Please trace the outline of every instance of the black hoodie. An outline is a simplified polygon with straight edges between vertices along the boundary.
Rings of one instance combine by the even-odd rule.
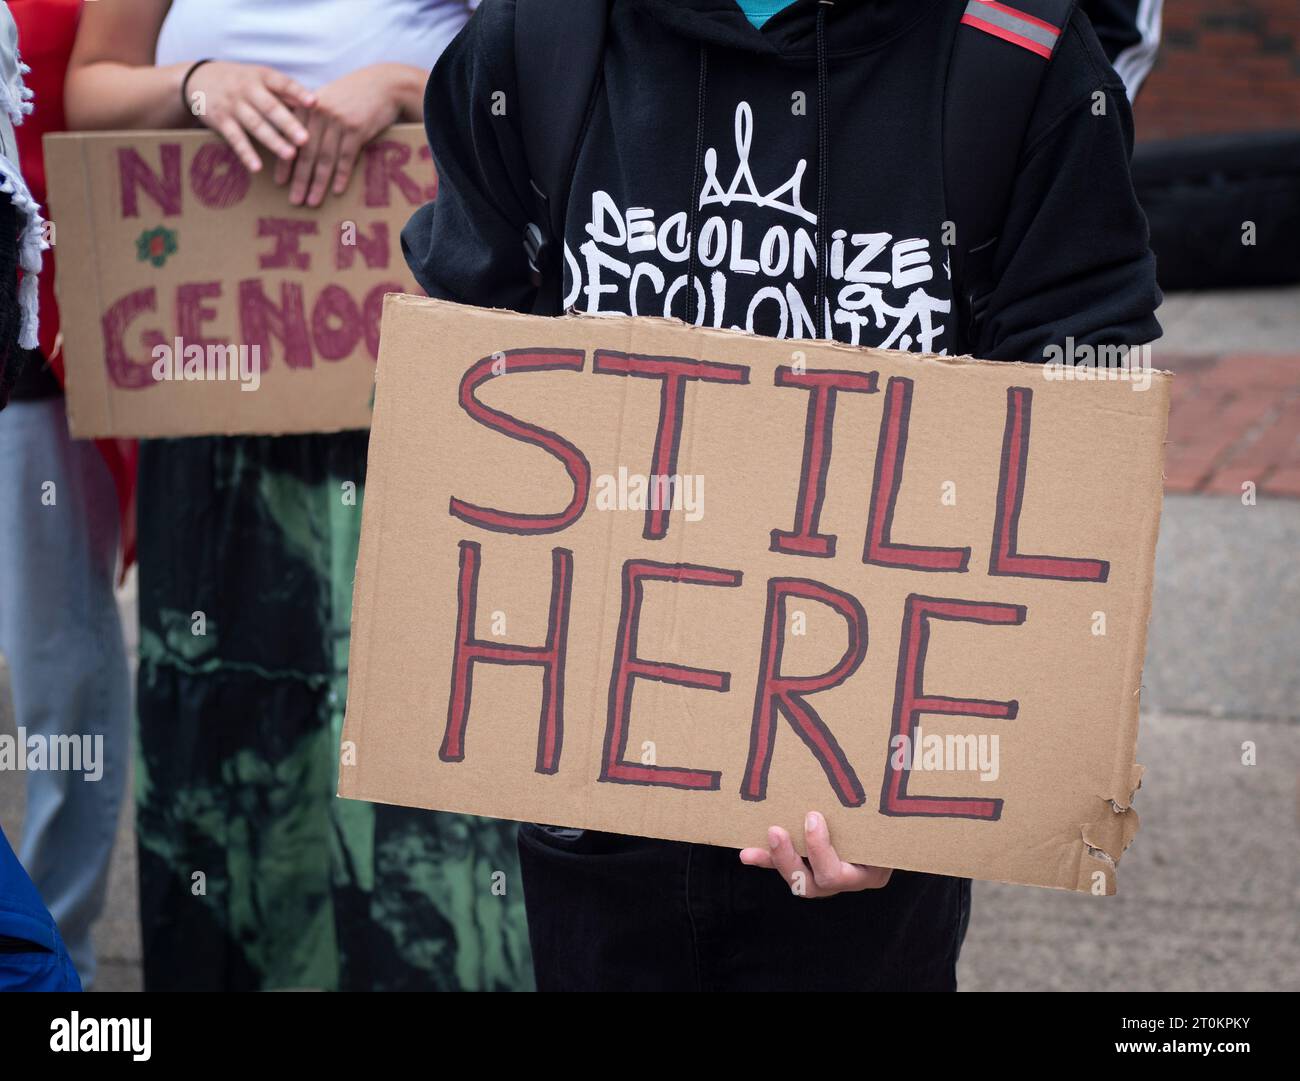
[[[1153,313],[1159,301],[1145,220],[1128,177],[1133,128],[1128,102],[1085,17],[1076,12],[1051,60],[1029,125],[997,250],[987,312],[974,340],[959,332],[946,249],[941,133],[947,63],[965,0],[841,0],[824,8],[824,28],[819,38],[816,0],[797,0],[756,30],[732,0],[615,0],[610,15],[602,80],[576,161],[565,231],[564,305],[580,311],[662,315],[789,338],[829,337],[858,344],[1039,362],[1051,344],[1140,344],[1160,335]],[[521,238],[534,210],[517,122],[512,0],[486,0],[432,72],[426,100],[427,127],[441,182],[431,223],[409,225],[402,239],[414,273],[431,297],[527,311],[534,296]],[[828,72],[825,102],[818,95],[818,49]],[[828,257],[819,261],[817,221],[824,222]]]

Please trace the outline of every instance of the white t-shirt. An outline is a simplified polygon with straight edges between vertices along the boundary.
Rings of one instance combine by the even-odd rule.
[[[403,63],[430,70],[442,51],[464,24],[474,4],[468,0],[223,0],[219,5],[207,0],[173,0],[159,35],[155,60],[159,65],[209,59],[266,65],[293,77],[312,90],[355,69],[383,62]]]

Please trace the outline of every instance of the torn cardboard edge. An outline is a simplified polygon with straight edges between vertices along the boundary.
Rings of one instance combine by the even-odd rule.
[[[623,323],[633,321],[649,327],[662,327],[680,330],[699,336],[719,336],[728,340],[735,339],[777,341],[792,349],[810,348],[859,358],[863,353],[882,354],[901,364],[913,361],[946,364],[962,367],[988,367],[1000,370],[1010,369],[1042,373],[1044,365],[1040,362],[989,360],[966,354],[946,354],[855,345],[828,339],[765,339],[738,328],[691,324],[679,318],[650,315],[638,315],[634,317],[615,312],[585,312],[573,307],[559,316],[546,318],[573,323]],[[445,306],[450,305],[462,311],[505,317],[515,317],[525,314],[510,309],[478,306],[405,293],[391,293],[385,296],[385,305]],[[1172,370],[1152,368],[1151,373],[1173,379],[1175,374]],[[1081,380],[1081,385],[1087,385],[1091,380]]]

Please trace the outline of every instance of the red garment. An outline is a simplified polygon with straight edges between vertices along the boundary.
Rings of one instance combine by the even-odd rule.
[[[64,82],[76,34],[82,0],[9,0],[9,7],[17,26],[20,57],[32,70],[23,78],[34,94],[34,110],[16,130],[21,169],[34,198],[46,209],[47,194],[42,135],[67,130],[64,108]],[[135,559],[135,500],[137,445],[134,440],[100,439],[96,443],[111,472],[117,489],[123,556],[123,573]],[[64,379],[63,357],[58,346],[59,316],[54,290],[55,276],[55,251],[46,251],[39,283],[40,324],[39,345],[61,383]]]

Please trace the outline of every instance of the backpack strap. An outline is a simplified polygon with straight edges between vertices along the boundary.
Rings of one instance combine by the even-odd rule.
[[[609,0],[516,0],[515,49],[520,127],[535,205],[534,219],[525,227],[523,242],[538,289],[533,311],[537,314],[559,314],[562,302],[563,242],[568,196],[579,143],[588,119],[602,67]]]
[[[960,332],[967,350],[973,347],[984,301],[994,285],[992,259],[1011,198],[1021,150],[1044,74],[1070,19],[1077,0],[968,0],[954,39],[945,94],[943,142],[944,184],[949,218],[955,226],[955,240],[949,250]]]

